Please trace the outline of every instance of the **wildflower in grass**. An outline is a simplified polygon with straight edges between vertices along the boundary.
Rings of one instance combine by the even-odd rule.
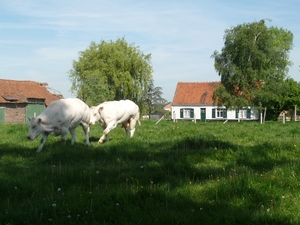
[[[54,207],[55,209],[56,205],[55,202],[54,204],[53,202],[52,207]]]
[[[268,208],[267,211],[268,212],[271,210]]]
[[[204,208],[200,208],[200,211],[204,210],[202,209]]]
[[[13,188],[16,190],[19,188],[15,187]]]
[[[61,188],[58,188],[57,191],[60,192],[61,190]]]
[[[285,199],[285,196],[282,196],[282,199]]]
[[[116,206],[119,206],[119,203],[116,203]]]
[[[96,174],[99,174],[99,171],[96,171]]]
[[[143,169],[145,167],[143,165],[139,168]]]
[[[66,218],[71,219],[71,215],[67,215],[69,216]]]

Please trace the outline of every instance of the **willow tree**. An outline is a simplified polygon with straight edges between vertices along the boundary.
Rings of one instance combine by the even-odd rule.
[[[241,108],[246,106],[271,107],[274,102],[283,102],[280,97],[282,93],[286,92],[286,86],[283,81],[287,78],[288,68],[293,64],[289,59],[289,52],[292,48],[293,44],[293,35],[290,31],[275,27],[267,27],[264,20],[257,22],[242,24],[230,29],[225,30],[224,41],[224,46],[219,54],[216,50],[211,57],[214,58],[214,67],[221,77],[221,84],[214,94],[214,100],[219,104],[223,104],[230,108]]]
[[[95,105],[104,101],[113,100],[129,99],[139,103],[144,99],[150,86],[153,82],[151,60],[151,54],[144,55],[137,46],[127,43],[124,38],[115,40],[115,42],[111,41],[107,42],[102,40],[99,44],[92,42],[87,50],[79,52],[79,58],[77,61],[73,61],[73,68],[69,72],[69,78],[72,82],[71,91],[77,95],[77,97],[83,100],[89,105]]]

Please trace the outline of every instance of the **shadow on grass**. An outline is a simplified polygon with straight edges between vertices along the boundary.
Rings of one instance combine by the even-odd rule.
[[[275,165],[279,166],[288,163],[284,158],[272,159],[265,150],[277,148],[268,142],[250,147],[244,147],[209,137],[204,135],[200,138],[184,138],[173,142],[169,142],[133,139],[112,138],[110,142],[98,146],[98,138],[91,137],[92,146],[86,147],[84,142],[78,142],[72,147],[68,142],[65,146],[57,139],[49,140],[40,154],[35,154],[36,148],[26,146],[20,148],[15,145],[1,144],[1,187],[0,192],[3,203],[1,211],[6,212],[1,217],[2,222],[16,224],[36,224],[52,222],[56,224],[76,223],[101,224],[234,224],[294,224],[288,216],[273,213],[271,202],[267,207],[272,211],[268,212],[262,209],[262,205],[274,198],[274,194],[251,187],[249,181],[249,174],[262,173],[272,170]],[[57,209],[52,208],[55,203]]]

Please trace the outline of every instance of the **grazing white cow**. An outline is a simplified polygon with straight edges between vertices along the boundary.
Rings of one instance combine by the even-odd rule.
[[[84,102],[79,99],[75,98],[69,98],[67,99],[62,99],[54,101],[37,117],[29,118],[29,132],[27,136],[28,140],[33,140],[42,134],[42,138],[41,143],[38,148],[37,153],[41,151],[46,141],[49,134],[52,134],[56,136],[61,135],[61,139],[65,144],[66,140],[66,137],[69,131],[72,137],[71,144],[74,145],[76,137],[75,128],[80,125],[83,129],[85,133],[86,137],[86,145],[89,146],[90,145],[89,136],[90,130],[89,126],[90,118],[90,109]]]
[[[91,116],[90,119],[90,125],[94,125],[98,121],[99,121],[104,130],[102,135],[97,143],[103,143],[104,140],[109,141],[108,135],[110,131],[117,127],[118,124],[122,124],[122,127],[124,127],[126,132],[126,136],[131,138],[134,135],[136,122],[140,124],[139,117],[139,107],[133,102],[129,100],[122,100],[118,101],[110,101],[104,102],[96,106],[92,106],[90,109]]]

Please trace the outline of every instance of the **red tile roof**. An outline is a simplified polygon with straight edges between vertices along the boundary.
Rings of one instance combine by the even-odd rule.
[[[209,105],[213,104],[213,100],[212,98],[213,94],[216,89],[217,86],[221,84],[221,82],[178,82],[172,103],[172,105],[204,105],[209,104]]]
[[[54,94],[48,91],[47,86],[49,85],[46,83],[41,83],[33,81],[24,81],[10,80],[0,79],[0,103],[28,103],[27,99],[30,98],[37,99],[41,99],[41,100],[45,99],[46,105],[49,105],[52,101],[63,98],[63,96],[62,95]]]
[[[165,110],[166,110],[170,111],[171,107],[171,102],[167,103],[163,108]]]

